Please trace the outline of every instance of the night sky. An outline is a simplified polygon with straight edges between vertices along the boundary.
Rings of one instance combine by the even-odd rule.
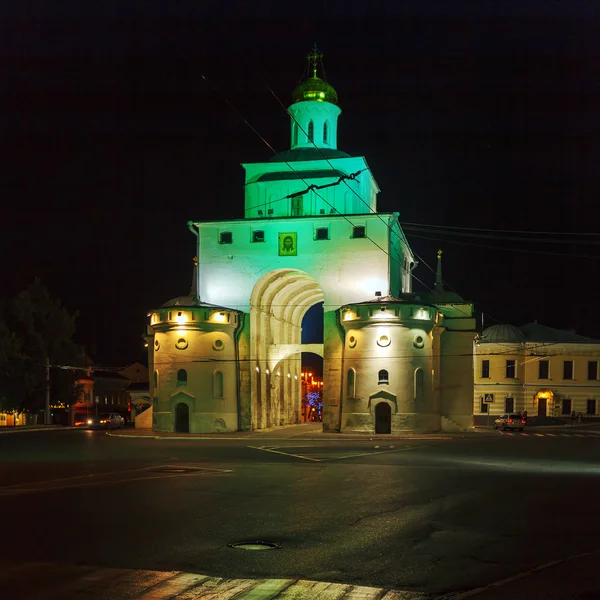
[[[352,155],[365,156],[380,186],[379,211],[398,211],[413,250],[434,268],[438,246],[444,249],[444,277],[449,285],[485,313],[485,323],[532,321],[600,337],[600,168],[600,11],[594,2],[515,1],[399,2],[397,8],[378,8],[392,3],[343,1],[313,3],[251,2],[20,2],[0,8],[0,50],[2,195],[2,296],[11,296],[37,277],[71,310],[79,310],[78,336],[102,365],[118,365],[140,355],[147,310],[190,290],[195,239],[185,222],[243,217],[243,163],[267,161],[273,153],[242,119],[246,119],[277,151],[289,148],[288,118],[268,87],[287,105],[315,41],[322,51],[328,80],[338,91],[340,108],[338,147]],[[414,273],[425,285],[432,287],[434,275],[422,262]]]

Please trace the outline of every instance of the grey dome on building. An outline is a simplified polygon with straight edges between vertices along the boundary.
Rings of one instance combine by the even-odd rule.
[[[500,324],[486,328],[483,332],[480,339],[480,343],[519,343],[525,341],[525,337],[517,326],[505,324]]]

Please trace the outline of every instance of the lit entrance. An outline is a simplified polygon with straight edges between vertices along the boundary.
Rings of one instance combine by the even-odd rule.
[[[375,433],[387,434],[391,434],[391,407],[385,402],[379,402],[375,408]]]
[[[188,405],[184,403],[181,403],[176,406],[175,425],[175,432],[189,432],[189,409]]]
[[[534,401],[534,405],[537,404],[537,417],[547,416],[548,408],[548,403],[553,401],[553,392],[550,390],[541,390],[537,392]]]

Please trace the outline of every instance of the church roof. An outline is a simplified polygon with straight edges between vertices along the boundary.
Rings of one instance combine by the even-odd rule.
[[[333,104],[337,104],[338,98],[336,90],[328,83],[315,75],[301,82],[294,90],[292,94],[292,100],[294,103],[304,101],[329,102]]]
[[[432,305],[424,298],[425,294],[408,293],[404,293],[397,297],[393,296],[383,296],[360,302],[348,303],[348,305],[356,306],[374,304],[389,304],[394,303],[407,304],[411,304]]]
[[[505,324],[500,324],[486,328],[483,332],[480,339],[480,343],[520,343],[525,341],[525,337],[517,326]]]
[[[328,178],[347,177],[346,174],[334,169],[319,169],[321,170],[272,172],[261,175],[258,179],[258,181],[276,181],[283,180]]]
[[[600,343],[600,340],[597,340],[576,334],[574,331],[558,329],[535,323],[530,323],[519,327],[506,324],[501,324],[492,326],[485,329],[480,339],[480,343],[522,343],[527,342],[582,343]]]
[[[198,297],[190,295],[182,296],[171,299],[161,305],[161,308],[179,307],[194,308],[205,308],[227,310],[234,310],[229,308],[200,301]]]
[[[328,148],[297,148],[280,152],[271,158],[269,162],[293,162],[315,160],[320,160],[340,158],[350,158],[350,155],[340,150]]]
[[[558,329],[532,322],[522,326],[519,329],[524,335],[527,341],[540,342],[555,342],[578,343],[600,343],[599,340],[576,334],[574,330],[568,330]]]

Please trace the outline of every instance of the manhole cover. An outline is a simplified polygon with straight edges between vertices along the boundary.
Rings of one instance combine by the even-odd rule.
[[[253,541],[251,542],[240,542],[229,544],[229,547],[237,549],[252,550],[261,550],[278,549],[282,547],[278,544],[270,542],[258,541]]]

